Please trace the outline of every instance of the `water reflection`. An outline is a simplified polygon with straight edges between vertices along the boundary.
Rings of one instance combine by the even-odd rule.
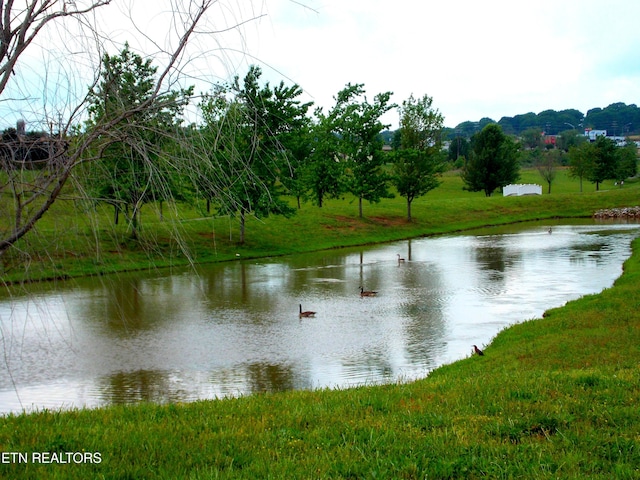
[[[196,272],[189,270],[151,274],[129,274],[71,281],[55,285],[31,285],[28,294],[13,293],[0,302],[4,367],[0,372],[0,410],[6,412],[34,406],[52,408],[143,401],[174,402],[266,391],[357,385],[420,378],[437,366],[468,355],[471,344],[485,345],[499,330],[510,324],[539,316],[546,309],[609,286],[619,274],[638,228],[633,225],[603,226],[586,225],[554,226],[552,236],[542,224],[506,231],[489,231],[470,235],[411,240],[377,247],[341,250],[283,258],[209,266]],[[299,319],[298,306],[318,312],[315,318]],[[376,298],[360,298],[359,287],[380,291]],[[398,253],[407,260],[399,264]]]

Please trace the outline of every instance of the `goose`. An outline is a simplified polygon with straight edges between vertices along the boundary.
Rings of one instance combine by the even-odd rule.
[[[404,263],[405,261],[406,260],[399,255],[401,254],[397,254],[398,259],[398,263]]]
[[[360,293],[361,297],[369,297],[376,296],[378,292],[376,291],[365,291],[361,285],[360,289]]]
[[[476,345],[473,345],[474,351],[474,353],[480,356],[482,356],[484,355],[483,351],[479,349]]]
[[[312,311],[302,311],[302,307],[300,303],[299,306],[299,316],[300,318],[307,317],[311,317],[315,316],[316,312]]]

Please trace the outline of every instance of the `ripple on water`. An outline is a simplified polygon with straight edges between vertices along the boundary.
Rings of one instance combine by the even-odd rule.
[[[13,412],[30,405],[53,408],[133,401],[182,401],[281,389],[331,387],[378,383],[423,376],[440,364],[470,355],[471,344],[486,345],[505,326],[542,315],[543,311],[584,294],[598,292],[618,278],[638,228],[606,226],[598,237],[599,227],[556,227],[552,235],[527,232],[487,238],[469,236],[423,239],[365,248],[361,252],[319,252],[262,264],[236,262],[205,267],[197,278],[191,273],[176,275],[122,274],[113,281],[82,278],[66,289],[64,282],[29,297],[0,300],[0,318],[5,349],[5,370],[0,372],[0,410]],[[381,291],[377,297],[360,299],[359,286]],[[298,318],[299,305],[317,312],[315,318]],[[400,251],[409,260],[400,266],[395,258]]]

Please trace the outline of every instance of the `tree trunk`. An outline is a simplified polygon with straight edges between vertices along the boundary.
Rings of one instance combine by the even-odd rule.
[[[239,242],[242,246],[243,245],[245,241],[245,214],[244,210],[241,210],[240,215],[240,238]]]
[[[362,218],[363,218],[363,199],[361,195],[359,198],[359,217]]]
[[[407,198],[407,218],[408,222],[411,222],[412,220],[412,215],[411,210],[412,198],[411,200],[408,196]]]
[[[23,204],[22,199],[22,195],[18,193],[14,197],[16,200],[15,205],[16,203],[15,212],[15,220],[14,224],[15,232],[19,231],[22,220]]]
[[[138,222],[138,208],[134,207],[132,212],[131,223],[131,238],[135,240],[139,239],[138,238],[138,231],[139,227]]]
[[[106,133],[116,131],[118,125],[131,119],[133,115],[150,111],[163,99],[164,86],[169,78],[173,79],[173,72],[184,72],[189,62],[185,50],[194,38],[203,35],[197,27],[207,17],[206,12],[213,9],[216,2],[188,2],[185,8],[189,13],[187,20],[181,12],[176,12],[173,18],[174,24],[183,27],[172,30],[170,43],[176,45],[173,50],[166,52],[167,62],[158,68],[150,89],[150,95],[143,100],[124,106],[122,112],[108,119],[98,121],[72,149],[68,149],[67,140],[62,141],[60,150],[48,143],[56,158],[48,158],[54,168],[49,169],[48,174],[39,178],[43,182],[34,193],[29,193],[35,200],[28,212],[17,211],[18,215],[29,214],[25,219],[18,218],[20,228],[0,232],[0,255],[30,232],[56,201],[75,168],[85,162],[86,153],[98,146],[99,140]],[[77,46],[67,45],[70,51],[80,47],[79,53],[96,60],[101,59],[92,56],[94,48],[88,45],[84,51],[85,38],[100,39],[99,49],[103,47],[104,32],[95,19],[96,10],[109,4],[109,0],[82,2],[77,8],[74,2],[62,2],[27,0],[18,7],[17,2],[2,2],[3,29],[0,49],[3,50],[2,67],[0,73],[0,94],[4,93],[15,73],[13,66],[23,64],[22,59],[32,56],[31,47],[43,43],[41,36],[51,29],[64,29],[66,18],[78,20],[84,33],[79,37]],[[85,95],[78,98],[78,103],[68,103],[69,119],[59,116],[57,124],[59,130],[58,135],[61,140],[68,132],[68,128],[78,120],[77,115],[91,105],[91,96]],[[60,78],[55,78],[44,71],[36,80],[42,80],[42,89],[46,92],[53,86],[61,88],[60,95],[65,96],[65,85],[60,84]],[[97,87],[99,78],[98,61],[91,61],[97,70],[86,72],[89,77],[94,79]],[[241,27],[241,23],[228,28]]]
[[[53,189],[46,198],[44,202],[40,207],[30,218],[27,222],[7,238],[0,240],[0,256],[14,244],[18,240],[28,233],[35,225],[38,220],[46,213],[57,198],[65,184],[71,173],[71,169],[67,168],[58,178]],[[21,218],[21,213],[15,215],[17,219]]]

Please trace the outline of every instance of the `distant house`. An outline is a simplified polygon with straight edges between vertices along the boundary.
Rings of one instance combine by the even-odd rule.
[[[25,122],[19,119],[15,129],[8,129],[0,136],[0,170],[29,169],[40,169],[51,165],[64,157],[69,146],[68,142],[61,138],[52,137],[45,133],[41,132],[26,133]]]
[[[584,136],[587,137],[590,142],[595,142],[598,136],[607,136],[607,130],[594,130],[589,128],[585,130]]]

